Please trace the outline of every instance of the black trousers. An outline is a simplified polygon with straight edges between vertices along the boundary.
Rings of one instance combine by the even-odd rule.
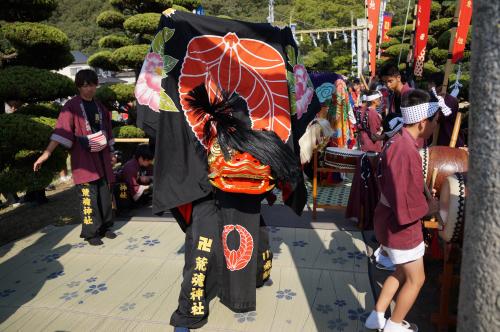
[[[179,297],[179,304],[177,309],[171,316],[170,324],[174,326],[186,327],[193,329],[201,327],[206,323],[209,312],[209,301],[216,296],[219,288],[221,259],[222,255],[221,251],[219,229],[219,217],[213,196],[209,195],[192,203],[192,215],[190,225],[186,228],[185,235],[185,263],[183,271],[183,280]]]
[[[222,303],[235,312],[244,312],[256,310],[256,287],[261,287],[270,276],[272,262],[272,254],[270,250],[267,228],[260,214],[260,203],[262,196],[252,195],[230,194],[218,190],[215,199],[211,195],[197,201],[193,202],[191,224],[185,229],[185,262],[178,307],[171,317],[170,324],[174,326],[180,326],[193,329],[202,327],[207,321],[209,313],[208,309],[209,301],[218,295]],[[173,213],[177,219],[179,214]]]
[[[112,218],[112,203],[110,190],[107,182],[103,177],[101,179],[87,183],[77,185],[80,204],[80,214],[82,222],[82,231],[80,237],[87,239],[101,236],[113,225]]]
[[[217,190],[216,195],[221,224],[221,241],[224,257],[224,263],[222,269],[222,287],[219,293],[220,301],[234,312],[247,312],[256,310],[256,287],[261,286],[268,277],[264,279],[263,266],[258,267],[259,263],[265,264],[264,260],[258,260],[266,250],[270,253],[268,242],[267,232],[264,227],[260,227],[261,221],[260,208],[263,195],[253,195],[229,193]],[[268,258],[266,254],[266,263]]]

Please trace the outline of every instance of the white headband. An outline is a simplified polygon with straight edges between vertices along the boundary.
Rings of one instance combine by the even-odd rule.
[[[432,117],[440,108],[442,113],[446,116],[451,115],[451,110],[445,103],[444,98],[438,95],[433,87],[432,91],[434,95],[438,100],[437,102],[431,102],[408,107],[401,107],[401,111],[404,124],[413,124],[423,120]]]
[[[382,97],[382,95],[380,91],[376,91],[374,94],[366,96],[366,101],[373,101]]]
[[[388,137],[392,137],[396,133],[402,128],[404,124],[403,119],[402,117],[397,117],[395,118],[394,118],[389,121],[389,128],[390,126],[391,130],[386,132],[385,133]]]

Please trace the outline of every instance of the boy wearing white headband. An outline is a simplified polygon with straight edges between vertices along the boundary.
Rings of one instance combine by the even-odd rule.
[[[360,116],[360,140],[361,150],[367,152],[381,152],[383,136],[380,136],[381,132],[381,124],[382,120],[381,115],[377,112],[377,108],[381,105],[381,100],[382,96],[381,92],[374,90],[370,90],[366,96],[366,100],[368,104],[368,107],[362,109]]]
[[[374,309],[366,321],[365,326],[370,329],[378,329],[387,332],[410,332],[419,331],[416,327],[403,320],[413,305],[423,285],[425,278],[423,259],[425,248],[420,220],[425,216],[436,213],[439,208],[438,202],[434,199],[427,201],[424,193],[424,181],[421,165],[421,158],[418,150],[417,139],[426,139],[431,136],[437,124],[439,109],[446,115],[449,111],[436,96],[431,97],[428,93],[422,90],[413,90],[403,96],[401,111],[404,125],[399,134],[394,136],[386,142],[380,156],[377,174],[379,180],[381,196],[375,211],[374,224],[376,238],[396,266],[396,271],[386,279]],[[390,319],[386,320],[384,314],[399,289],[395,306]]]

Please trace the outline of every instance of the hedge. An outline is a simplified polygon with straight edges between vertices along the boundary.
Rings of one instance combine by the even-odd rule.
[[[389,56],[394,58],[398,58],[401,50],[402,48],[401,58],[404,63],[405,60],[409,52],[410,45],[408,44],[399,44],[388,47],[384,52],[383,52],[385,56]]]
[[[125,20],[125,16],[121,13],[117,11],[113,10],[102,11],[97,17],[96,20],[97,25],[103,28],[121,28]]]
[[[382,49],[386,49],[390,47],[391,46],[396,45],[402,43],[396,38],[390,38],[390,40],[386,42],[381,43],[381,47]]]
[[[126,125],[122,126],[113,128],[113,134],[115,138],[145,138],[146,136],[144,132],[139,128],[132,125]],[[122,157],[123,155],[124,162],[132,157],[138,144],[128,143],[115,143],[115,148],[122,152]]]
[[[438,2],[434,1],[432,1],[431,6],[431,21],[436,19],[439,18],[442,7]]]
[[[11,22],[22,21],[32,22],[41,21],[49,18],[54,10],[56,9],[58,1],[54,0],[13,0],[7,1],[0,1],[0,20],[3,20]]]
[[[133,33],[144,34],[153,34],[156,32],[157,28],[161,15],[162,14],[156,13],[146,13],[142,14],[138,14],[130,17],[124,21],[123,26],[126,30]]]
[[[60,69],[72,63],[74,59],[69,51],[70,47],[69,40],[65,33],[58,29],[48,25],[37,23],[31,23],[14,23],[5,25],[0,28],[0,31],[17,51],[19,55],[11,62],[14,64],[19,64],[49,69]]]
[[[41,116],[49,118],[57,118],[62,107],[61,105],[54,103],[39,103],[37,104],[28,104],[23,106],[16,111],[16,114],[23,114],[35,116]]]
[[[26,102],[51,101],[63,97],[72,96],[77,92],[73,81],[69,78],[63,75],[45,70],[31,67],[21,66],[12,66],[4,69],[0,70],[0,100],[20,100]]]
[[[428,36],[427,49],[429,49],[433,48],[437,46],[438,42],[433,36],[430,35]]]
[[[118,35],[112,34],[114,35],[108,35],[101,38],[98,42],[99,47],[102,48],[113,48],[113,49],[133,44],[133,40],[132,40],[126,36],[122,35]]]
[[[446,63],[448,55],[448,51],[449,50],[445,49],[434,48],[429,51],[429,56],[435,64],[441,65]]]
[[[390,37],[395,37],[399,38],[402,37],[404,30],[404,25],[398,25],[400,26],[395,26],[388,30],[387,35]],[[406,27],[406,35],[407,35],[411,34],[413,27],[413,25],[412,24],[408,24]]]
[[[139,45],[135,45],[125,46],[117,49],[112,53],[111,60],[121,68],[127,67],[128,68],[134,69],[142,63],[149,49],[149,45],[145,44],[141,44]]]
[[[445,17],[447,18],[443,18],[436,20],[432,21],[429,25],[429,34],[434,35],[439,35],[449,29],[452,23],[453,19],[454,18]]]
[[[132,125],[124,125],[126,126],[117,127],[113,128],[113,134],[114,138],[146,138],[145,133],[142,131],[143,130]]]
[[[33,164],[43,151],[48,143],[51,134],[56,121],[55,119],[18,114],[0,114],[0,187],[3,191],[12,192],[41,189],[46,187],[66,164],[67,152],[61,148],[57,148],[52,154],[48,161],[44,163],[39,172],[35,173],[32,171]]]
[[[91,67],[104,69],[102,70],[118,71],[119,69],[115,62],[113,61],[112,56],[112,52],[110,51],[102,51],[94,53],[92,56],[89,57],[87,62]]]
[[[135,100],[134,91],[135,86],[131,84],[127,84],[119,83],[121,84],[106,85],[102,86],[97,89],[96,96],[99,100],[105,104],[109,109],[114,108],[115,102],[124,103],[130,102]]]
[[[173,4],[171,8],[175,9],[175,10],[187,12],[191,12],[191,11],[187,9],[187,8],[180,5]]]

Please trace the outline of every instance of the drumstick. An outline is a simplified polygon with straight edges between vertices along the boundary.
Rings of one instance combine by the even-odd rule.
[[[365,79],[363,75],[360,75],[360,78],[366,90],[369,90],[368,84],[367,84]]]
[[[458,136],[460,129],[462,117],[462,113],[460,112],[458,112],[456,117],[449,146],[453,148],[455,148]]]

